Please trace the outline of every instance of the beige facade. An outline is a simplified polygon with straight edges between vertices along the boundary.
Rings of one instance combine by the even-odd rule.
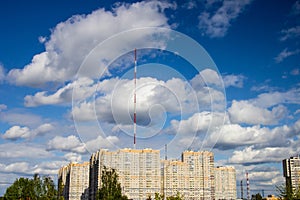
[[[90,162],[91,164],[91,178],[90,182],[97,183],[92,185],[90,196],[91,199],[95,199],[95,194],[97,190],[101,187],[101,173],[104,166],[116,169],[119,177],[119,182],[121,183],[122,191],[125,194],[131,199],[146,199],[150,195],[154,198],[155,193],[159,193],[161,188],[160,159],[160,154],[159,150],[145,149],[140,150],[132,149],[121,149],[117,151],[113,152],[108,151],[102,149],[92,155]]]
[[[231,200],[236,199],[236,172],[234,167],[221,166],[215,168],[215,199],[218,200]]]
[[[182,161],[188,165],[187,174],[188,178],[187,189],[188,194],[187,199],[194,200],[211,200],[215,199],[215,192],[214,169],[214,156],[212,152],[206,151],[200,151],[196,152],[192,151],[186,151],[182,153]]]
[[[81,164],[75,163],[70,163],[69,165],[62,167],[59,171],[58,175],[58,179],[59,191],[62,191],[62,196],[63,196],[65,200],[76,200],[87,199],[87,193],[89,185],[89,162],[85,162]]]
[[[283,160],[283,174],[286,180],[286,185],[293,189],[294,190],[299,189],[300,185],[300,158],[299,156],[297,157],[291,157],[288,159]]]
[[[188,185],[189,177],[187,172],[188,172],[188,164],[181,161],[175,160],[172,161],[164,160],[160,163],[162,163],[162,182],[161,186],[162,190],[161,189],[161,194],[163,194],[167,197],[176,195],[178,191],[181,195],[182,195],[186,197],[189,195],[188,192]]]

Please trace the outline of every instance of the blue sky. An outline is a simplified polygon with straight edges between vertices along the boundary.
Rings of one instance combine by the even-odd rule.
[[[129,1],[124,2],[93,0],[59,0],[39,2],[32,0],[28,1],[6,0],[1,2],[0,11],[0,43],[0,134],[0,194],[4,193],[7,186],[19,176],[30,176],[34,173],[48,174],[54,177],[61,166],[71,161],[87,161],[91,153],[100,148],[116,149],[133,146],[133,128],[132,124],[133,102],[133,49],[137,48],[138,65],[137,70],[137,148],[148,147],[162,149],[168,144],[170,157],[178,158],[183,149],[201,150],[206,149],[213,151],[217,165],[234,165],[237,171],[237,181],[245,180],[245,171],[249,172],[252,194],[265,190],[265,194],[274,193],[274,186],[283,183],[281,160],[299,154],[300,112],[300,65],[299,61],[300,13],[300,1],[282,0],[267,1],[249,0]]]

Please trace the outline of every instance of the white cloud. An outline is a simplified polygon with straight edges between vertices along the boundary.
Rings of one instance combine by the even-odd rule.
[[[71,135],[67,137],[57,136],[56,135],[53,139],[48,142],[48,150],[55,150],[68,151],[80,153],[85,153],[86,151],[86,150],[83,143],[75,136],[73,135]]]
[[[276,92],[263,93],[257,96],[259,97],[256,98],[251,100],[251,102],[252,102],[257,106],[265,108],[271,107],[280,104],[300,104],[300,88],[293,88],[285,92],[280,92],[274,91]]]
[[[36,159],[43,158],[50,158],[54,155],[43,148],[39,146],[33,144],[13,143],[6,143],[4,144],[0,144],[0,158],[10,159],[13,158],[32,158]]]
[[[288,158],[296,152],[291,151],[288,147],[269,147],[261,149],[255,149],[254,146],[249,146],[242,150],[238,150],[233,152],[233,154],[229,160],[230,163],[243,164],[253,164],[258,163],[256,164],[264,163],[277,162],[281,162],[284,158]]]
[[[72,80],[84,59],[95,46],[109,37],[122,31],[134,28],[153,27],[168,27],[167,19],[163,13],[164,9],[173,6],[165,2],[155,1],[147,1],[130,4],[120,4],[111,11],[100,9],[95,11],[88,15],[76,15],[64,22],[59,23],[53,30],[49,39],[45,44],[46,51],[34,56],[31,63],[25,66],[24,69],[12,69],[8,74],[8,80],[17,85],[25,85],[29,86],[40,87],[49,82],[57,82],[62,83],[68,80]],[[159,42],[149,36],[153,33],[148,33],[140,36],[134,35],[130,38],[126,38],[127,45],[130,46],[139,42]],[[99,56],[89,63],[99,67],[94,67],[87,73],[91,76],[97,76],[103,71],[106,66],[106,62],[99,63]],[[106,51],[107,54],[112,56],[115,55],[114,46],[110,46]],[[108,57],[107,60],[114,59],[114,57]]]
[[[221,150],[228,149],[234,149],[241,146],[254,145],[261,147],[287,146],[291,144],[290,139],[291,135],[296,135],[299,131],[296,124],[290,127],[285,125],[276,127],[272,129],[265,127],[256,126],[244,127],[238,124],[224,124],[220,129],[216,130],[211,134],[209,136],[208,142],[213,144],[213,143],[217,144],[213,147]]]
[[[39,116],[34,114],[28,113],[26,111],[22,110],[7,110],[9,111],[1,112],[0,113],[0,118],[2,122],[5,122],[9,124],[14,125],[31,126],[37,126],[42,123],[43,119]]]
[[[82,162],[82,156],[80,154],[72,152],[68,152],[70,153],[66,153],[64,156],[65,159],[70,162]]]
[[[0,104],[0,113],[2,110],[6,110],[7,108],[8,107],[4,104]]]
[[[297,27],[294,27],[287,29],[281,31],[282,36],[281,36],[280,40],[283,41],[290,39],[294,39],[299,37],[300,35],[300,26],[295,26]]]
[[[173,78],[169,80],[165,81],[158,80],[150,77],[145,77],[137,79],[137,116],[138,114],[137,123],[141,125],[150,125],[157,118],[163,117],[165,112],[173,115],[183,115],[192,114],[198,111],[209,110],[215,109],[213,111],[225,109],[225,96],[222,87],[218,87],[215,85],[220,83],[220,80],[216,73],[205,73],[200,72],[201,74],[194,77],[190,82],[177,78]],[[133,106],[133,80],[114,78],[102,80],[98,85],[97,91],[94,99],[85,99],[73,104],[72,114],[74,119],[77,121],[88,121],[99,120],[102,122],[116,123],[122,125],[132,124]],[[204,77],[208,84],[213,86],[214,88],[209,87],[204,85],[203,81]]]
[[[119,143],[119,141],[118,137],[114,136],[108,136],[105,138],[101,136],[98,136],[96,139],[88,141],[85,144],[86,148],[92,153],[100,149],[101,148],[110,148],[114,146],[118,141]]]
[[[36,165],[31,165],[30,163],[26,162],[16,162],[8,164],[1,164],[0,162],[0,171],[3,172],[7,173],[24,174],[31,175],[35,173],[37,173],[41,175],[57,175],[58,169],[64,165],[65,165],[68,163],[64,161],[52,161],[50,162],[42,162]]]
[[[295,111],[294,114],[295,115],[299,114],[300,113],[300,109],[299,109]]]
[[[28,173],[30,166],[29,168],[29,163],[25,162],[15,162],[17,163],[12,163],[7,165],[1,164],[0,163],[1,168],[0,166],[2,172],[10,173],[14,172],[15,173]]]
[[[281,105],[274,107],[270,110],[256,105],[253,102],[249,101],[239,101],[233,100],[231,106],[228,110],[231,122],[236,123],[258,124],[265,125],[272,125],[276,124],[287,115],[287,109],[285,106]]]
[[[199,19],[199,27],[202,32],[203,30],[203,34],[207,35],[212,38],[225,36],[228,30],[231,25],[232,21],[236,19],[243,11],[247,5],[251,3],[251,0],[232,0],[234,1],[227,0],[223,0],[222,3],[221,7],[220,7],[213,11],[212,12],[206,11],[200,14]],[[213,7],[214,4],[211,4],[210,7]]]
[[[92,95],[96,90],[98,84],[94,84],[94,81],[88,78],[81,78],[59,89],[53,94],[49,94],[45,91],[36,93],[34,96],[30,95],[28,95],[24,98],[25,102],[25,106],[32,107],[42,105],[49,105],[65,103],[69,103],[73,100],[77,100],[79,98],[88,97]],[[74,89],[75,87],[76,89],[76,94],[73,93]]]
[[[35,129],[30,130],[30,128],[26,127],[14,126],[7,130],[2,136],[2,138],[12,140],[16,140],[22,138],[22,139],[33,138],[38,135],[41,135],[46,133],[54,129],[53,125],[47,123],[41,125]]]
[[[171,133],[175,134],[190,135],[195,134],[200,132],[205,133],[210,129],[214,129],[214,128],[222,126],[224,123],[228,122],[228,120],[225,114],[221,113],[203,112],[199,113],[196,113],[187,119],[185,120],[172,120],[171,123]]]
[[[285,59],[293,55],[295,55],[299,53],[300,51],[299,49],[297,49],[293,51],[288,50],[288,48],[286,48],[283,50],[274,58],[277,63],[279,63],[283,61]]]
[[[89,140],[84,143],[79,140],[79,138],[73,135],[69,135],[71,136],[65,137],[57,136],[48,142],[48,150],[56,150],[65,151],[69,152],[82,154],[87,152],[88,151],[92,153],[96,151],[101,148],[104,148],[113,147],[113,143],[115,143],[119,141],[119,139],[115,136],[107,136],[106,138],[99,135],[97,138]],[[82,158],[75,155],[77,154],[67,154],[65,158],[70,159],[80,159]]]
[[[4,81],[6,74],[5,76],[5,71],[3,66],[0,64],[0,84],[3,80]]]
[[[242,75],[224,75],[223,78],[223,80],[225,87],[230,87],[230,86],[234,87],[241,88],[243,87],[243,83],[245,79],[246,78]]]
[[[2,137],[5,139],[9,139],[14,140],[20,138],[26,138],[30,137],[30,131],[28,127],[13,126],[13,128],[12,126],[9,130],[8,129]]]

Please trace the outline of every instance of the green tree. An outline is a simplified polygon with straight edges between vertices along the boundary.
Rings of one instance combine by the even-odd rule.
[[[262,200],[262,197],[260,193],[256,193],[258,194],[252,195],[252,198],[250,199],[255,200]]]
[[[176,196],[173,196],[167,197],[167,200],[183,200],[183,197],[179,194],[181,193],[177,192]]]
[[[121,185],[122,184],[118,183],[118,176],[115,170],[116,169],[107,169],[104,165],[104,170],[103,168],[101,179],[102,183],[102,187],[98,191],[96,199],[101,200],[124,200],[128,199],[127,196],[123,195],[122,196]]]
[[[164,195],[158,194],[160,193],[155,193],[155,198],[153,199],[158,200],[163,200],[164,199]]]
[[[22,177],[18,179],[9,187],[7,189],[4,195],[4,198],[8,200],[13,200],[17,199],[22,200],[52,200],[57,199],[57,192],[53,181],[50,176],[46,176],[41,179],[38,174],[35,174],[33,178],[33,179],[24,178]]]
[[[279,186],[276,186],[276,188],[279,198],[285,200],[296,200],[300,199],[300,187],[296,189],[293,189],[288,183],[287,185],[283,184]]]

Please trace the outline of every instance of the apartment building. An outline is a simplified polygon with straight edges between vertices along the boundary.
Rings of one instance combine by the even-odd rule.
[[[290,188],[294,190],[299,189],[300,183],[300,158],[299,156],[297,157],[291,157],[288,159],[284,159],[283,162],[283,176],[285,177],[286,181],[286,185]]]
[[[58,178],[58,187],[59,185],[58,191],[62,191],[62,194],[58,194],[63,196],[65,200],[76,200],[87,199],[88,197],[86,193],[89,186],[89,162],[85,162],[81,164],[77,163],[70,163],[70,164],[59,169]]]
[[[215,199],[218,200],[231,200],[236,199],[236,171],[234,167],[226,166],[219,166],[215,168]]]
[[[160,157],[160,153],[159,150],[147,149],[138,150],[136,149],[129,149],[121,149],[117,151],[112,152],[107,150],[102,149],[92,155],[90,161],[90,199],[94,200],[98,189],[101,187],[101,174],[104,167],[113,168],[117,171],[122,188],[122,192],[127,195],[131,199],[146,199],[149,195],[154,197],[155,193],[160,193],[161,189]]]
[[[182,162],[187,163],[187,169],[186,173],[188,178],[187,189],[187,193],[188,195],[184,197],[191,200],[215,200],[215,192],[214,169],[214,156],[212,152],[206,151],[186,151],[182,153]]]

